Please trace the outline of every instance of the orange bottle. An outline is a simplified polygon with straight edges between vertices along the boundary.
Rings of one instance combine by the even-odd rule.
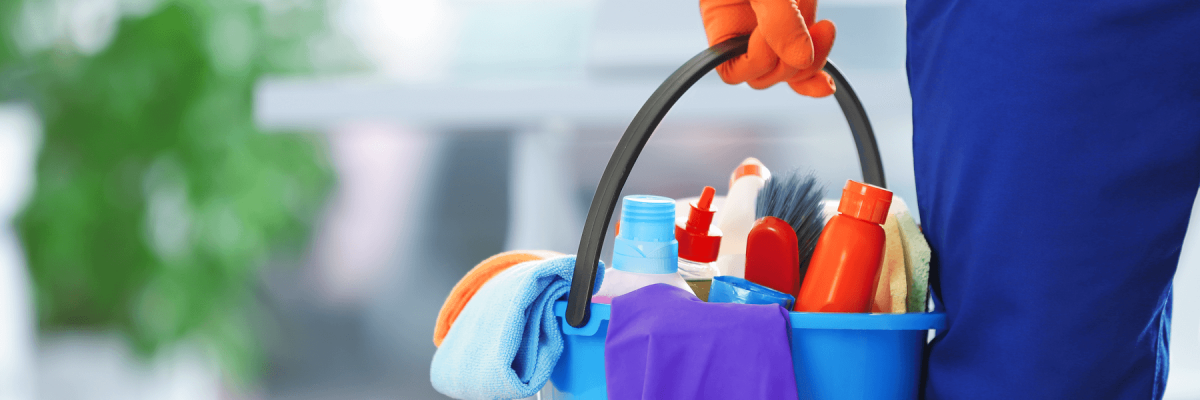
[[[850,180],[845,185],[838,209],[839,214],[832,217],[823,230],[817,243],[801,288],[799,292],[794,310],[801,312],[823,312],[864,313],[869,312],[877,282],[885,244],[885,234],[881,224],[885,222],[892,197],[890,190]]]

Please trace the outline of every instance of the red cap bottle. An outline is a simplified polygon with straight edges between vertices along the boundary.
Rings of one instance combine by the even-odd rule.
[[[715,210],[710,207],[716,190],[711,187],[706,186],[697,202],[690,204],[690,212],[685,226],[676,225],[676,239],[679,243],[679,257],[693,262],[704,263],[714,262],[717,258],[721,239],[721,232],[711,226],[712,221]]]
[[[678,271],[699,298],[706,301],[712,278],[721,274],[714,262],[718,257],[722,235],[721,231],[712,225],[712,220],[716,210],[711,206],[715,193],[715,188],[706,186],[698,200],[690,204],[690,209],[688,217],[684,225],[676,224],[675,229],[679,258]]]
[[[819,238],[796,301],[795,311],[814,312],[864,313],[869,311],[877,281],[885,243],[885,233],[880,225],[885,222],[893,194],[886,189],[850,180],[844,188],[837,215],[830,219]]]

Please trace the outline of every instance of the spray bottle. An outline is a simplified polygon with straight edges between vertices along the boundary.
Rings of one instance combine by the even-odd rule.
[[[756,219],[755,213],[758,194],[772,174],[757,158],[747,158],[731,173],[730,189],[721,208],[714,217],[716,224],[723,235],[716,264],[722,275],[727,275],[744,278],[747,237]]]
[[[715,191],[711,186],[706,186],[698,200],[690,205],[687,221],[682,225],[676,224],[675,229],[675,235],[679,245],[679,273],[701,300],[706,301],[714,277],[721,275],[715,263],[722,238],[722,234],[720,230],[712,226],[712,220],[715,212],[711,206]]]

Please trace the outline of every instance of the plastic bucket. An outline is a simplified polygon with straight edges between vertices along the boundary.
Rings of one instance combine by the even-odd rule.
[[[793,311],[790,315],[791,351],[800,399],[838,400],[843,399],[916,399],[922,362],[929,329],[945,329],[944,313],[870,314],[799,313]],[[604,343],[612,308],[606,304],[592,303],[589,322],[581,328],[575,328],[563,322],[565,349],[551,376],[551,383],[542,391],[543,399],[603,400],[607,398],[604,368]],[[568,307],[565,301],[555,303],[555,312],[561,321]]]
[[[928,330],[945,329],[945,313],[872,314],[808,313],[791,312],[790,316],[791,350],[800,399],[916,399]]]
[[[591,302],[603,242],[626,180],[649,137],[677,100],[704,75],[722,63],[747,52],[749,36],[739,36],[714,45],[693,57],[666,79],[639,110],[614,151],[594,195],[581,237],[570,294],[567,301],[555,303],[555,312],[561,318],[566,347],[543,394],[544,399],[605,399],[604,343],[611,311],[610,306]],[[944,329],[945,316],[941,313],[883,314],[836,314],[790,313],[791,350],[800,399],[914,399],[917,395],[922,359],[929,329]],[[843,112],[856,146],[864,183],[886,188],[881,157],[865,110],[849,83],[831,61],[822,68],[836,84],[834,96]]]
[[[567,307],[566,301],[557,301],[554,309],[564,333],[564,350],[551,375],[550,382],[542,391],[542,400],[573,399],[585,400],[589,399],[606,400],[607,396],[604,365],[604,344],[611,315],[611,306],[607,304],[593,303],[591,307],[591,317],[586,325],[580,328],[572,327],[563,320]]]

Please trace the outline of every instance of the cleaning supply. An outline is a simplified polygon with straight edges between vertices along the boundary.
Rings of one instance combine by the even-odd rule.
[[[799,264],[798,242],[794,231],[791,226],[779,218],[768,216],[757,220],[747,237],[746,269],[745,274],[746,280],[786,293],[798,293],[801,277],[798,272]]]
[[[798,296],[795,310],[803,312],[827,312],[860,313],[869,312],[876,286],[885,243],[885,233],[880,224],[884,223],[892,198],[891,191],[875,186],[848,180],[844,188],[838,209],[839,214],[832,217],[826,225],[819,239]]]
[[[470,271],[454,286],[440,310],[436,321],[433,341],[436,346],[440,346],[444,338],[463,309],[483,285],[499,273],[515,265],[531,261],[538,261],[562,256],[561,253],[550,251],[510,251],[495,255],[480,263]]]
[[[712,226],[712,220],[715,212],[711,206],[716,190],[710,186],[705,186],[698,200],[690,205],[687,219],[683,225],[675,224],[675,236],[678,243],[679,254],[678,271],[701,301],[707,301],[712,279],[721,274],[715,263],[717,258],[722,235],[720,230]]]
[[[646,195],[633,195],[622,198],[621,228],[614,241],[612,267],[606,272],[608,279],[600,285],[593,301],[605,303],[616,297],[654,283],[664,283],[681,288],[695,295],[678,271],[678,243],[675,239],[675,202],[670,198]]]
[[[834,24],[827,20],[815,21],[817,0],[700,0],[701,15],[710,46],[734,37],[749,34],[748,50],[743,54],[715,68],[723,80],[731,84],[746,82],[753,88],[762,89],[786,80],[793,90],[803,95],[817,97],[827,96],[836,90],[831,76],[821,70],[832,47],[836,32]]]
[[[717,261],[717,266],[722,275],[744,277],[744,272],[747,236],[756,219],[755,211],[758,194],[770,177],[770,172],[757,158],[747,158],[731,173],[730,189],[721,208],[717,212],[714,219],[723,236]]]
[[[459,399],[512,399],[532,396],[547,382],[564,349],[563,333],[554,313],[554,302],[565,297],[569,291],[575,265],[575,256],[564,256],[545,260],[524,262],[508,268],[496,275],[480,288],[462,310],[434,354],[429,375],[433,387],[444,395]],[[600,268],[595,278],[598,283],[605,283],[603,272]]]
[[[756,209],[757,219],[747,238],[745,279],[794,296],[798,293],[814,247],[824,225],[822,201],[822,189],[811,174],[803,174],[798,171],[791,171],[769,179],[759,194]]]
[[[896,197],[889,212],[896,220],[903,249],[908,287],[907,294],[907,312],[924,312],[927,308],[931,251],[929,244],[906,204],[900,199]]]
[[[878,281],[871,309],[871,313],[905,313],[907,309],[908,280],[905,264],[905,255],[898,223],[895,215],[889,214],[883,226],[885,234],[885,245],[882,265],[880,269]],[[894,197],[891,209],[896,209],[898,197]]]
[[[665,285],[652,285],[613,299],[604,349],[604,377],[608,399],[672,399],[703,400],[752,399],[789,400],[798,398],[789,340],[788,311],[777,305],[758,305],[702,302],[685,291]]]
[[[714,303],[763,304],[776,304],[790,310],[794,304],[794,296],[770,288],[741,278],[726,276],[720,276],[713,279],[712,285],[708,301]]]

